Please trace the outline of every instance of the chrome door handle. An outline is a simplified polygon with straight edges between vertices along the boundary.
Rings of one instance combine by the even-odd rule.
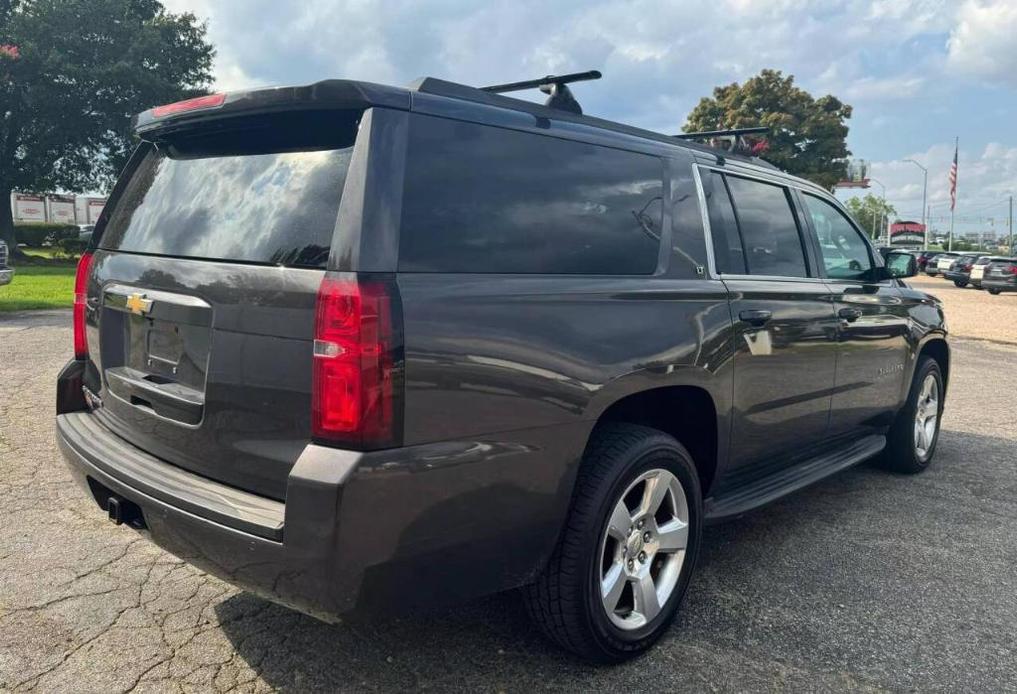
[[[747,310],[749,309],[740,311],[739,316],[740,320],[754,326],[761,326],[768,322],[772,317],[772,312],[768,310],[755,309]]]
[[[838,312],[838,317],[848,322],[854,322],[864,314],[861,309],[850,307],[840,308]]]

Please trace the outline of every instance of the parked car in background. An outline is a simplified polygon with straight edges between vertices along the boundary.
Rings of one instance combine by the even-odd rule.
[[[305,87],[206,96],[145,112],[134,121],[140,145],[126,166],[76,275],[72,358],[57,378],[57,442],[78,484],[114,523],[133,528],[188,562],[273,600],[317,616],[446,604],[519,587],[535,621],[556,643],[594,661],[615,662],[637,656],[668,630],[692,576],[705,523],[735,517],[874,456],[897,473],[921,473],[934,457],[951,365],[941,302],[901,281],[917,272],[911,253],[880,254],[830,191],[756,159],[564,110],[473,88],[428,78],[407,89],[336,79]]]
[[[926,270],[926,274],[930,276],[936,276],[946,271],[950,265],[960,254],[951,252],[940,252],[927,263]]]
[[[995,256],[983,255],[978,257],[972,266],[969,276],[969,283],[974,287],[978,289],[982,289],[982,280],[985,270],[990,263],[996,261],[1004,261],[1008,259],[1003,256]]]
[[[919,272],[924,272],[930,259],[939,253],[938,251],[922,250],[915,252],[916,261]]]
[[[945,279],[953,281],[955,285],[960,288],[966,287],[969,282],[969,277],[974,264],[978,258],[978,254],[966,253],[955,258],[942,273]]]
[[[1017,292],[1017,258],[1006,258],[992,261],[986,266],[981,283],[984,289],[994,296],[1004,292]]]
[[[5,242],[0,241],[0,286],[9,284],[12,280],[14,275],[14,269],[9,266],[9,253],[8,248]]]

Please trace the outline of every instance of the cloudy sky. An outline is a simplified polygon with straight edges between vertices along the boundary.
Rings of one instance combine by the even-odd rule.
[[[933,227],[948,227],[949,206],[947,175],[955,135],[960,137],[958,231],[1005,226],[1006,196],[1017,191],[1017,0],[670,0],[525,0],[505,1],[435,0],[431,2],[348,0],[162,0],[172,11],[190,11],[208,22],[209,33],[218,50],[216,69],[219,88],[228,89],[274,84],[298,84],[336,76],[403,85],[424,74],[479,85],[536,77],[549,73],[600,69],[605,79],[574,88],[588,113],[666,132],[678,132],[692,106],[716,85],[745,80],[765,67],[783,70],[814,95],[831,93],[854,107],[848,144],[854,155],[872,161],[872,175],[886,186],[888,199],[906,219],[921,217],[922,173],[903,159],[913,158],[928,168]]]

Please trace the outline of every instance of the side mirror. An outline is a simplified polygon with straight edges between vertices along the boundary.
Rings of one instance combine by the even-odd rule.
[[[908,252],[890,251],[885,255],[885,268],[889,277],[897,279],[915,276],[917,273],[917,261],[914,255]]]

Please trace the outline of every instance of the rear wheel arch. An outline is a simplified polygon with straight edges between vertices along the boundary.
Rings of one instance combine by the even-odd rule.
[[[670,435],[685,447],[693,459],[698,474],[703,496],[707,497],[717,470],[720,429],[716,405],[710,393],[702,387],[687,385],[659,387],[632,393],[615,401],[602,412],[591,432],[591,439],[598,428],[609,423],[623,423],[639,425],[658,430]]]

